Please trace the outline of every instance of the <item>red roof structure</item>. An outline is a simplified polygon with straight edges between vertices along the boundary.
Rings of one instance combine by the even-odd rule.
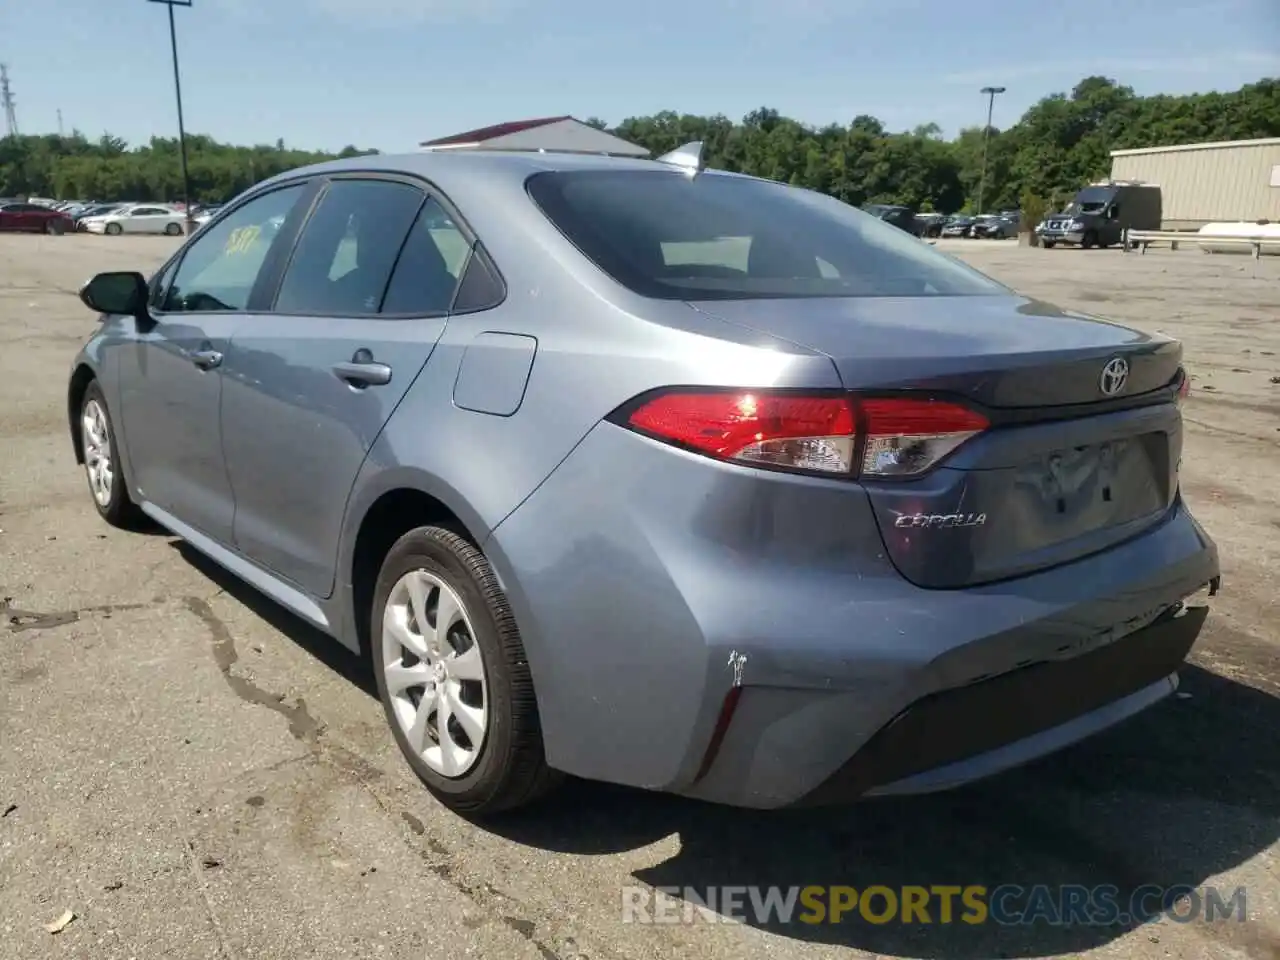
[[[650,152],[646,148],[636,145],[567,115],[506,122],[419,143],[422,149],[446,151],[473,149],[591,154],[637,157],[650,157]]]
[[[468,144],[477,144],[505,136],[568,120],[575,119],[567,115],[560,116],[505,122],[424,142],[419,145],[425,147],[446,146]]]

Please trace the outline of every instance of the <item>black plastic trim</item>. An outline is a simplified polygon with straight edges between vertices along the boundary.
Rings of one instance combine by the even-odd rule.
[[[1149,626],[1093,650],[1069,658],[1036,663],[991,678],[926,696],[906,708],[868,740],[840,769],[795,805],[810,806],[847,802],[878,788],[987,753],[1069,722],[1148,687],[1173,674],[1184,664],[1205,622],[1209,608],[1185,608],[1176,603]]]

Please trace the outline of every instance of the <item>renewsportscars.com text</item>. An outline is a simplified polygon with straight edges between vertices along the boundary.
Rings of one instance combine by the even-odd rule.
[[[646,924],[686,924],[704,922],[733,922],[759,925],[865,923],[997,925],[1124,926],[1165,920],[1177,923],[1243,921],[1248,917],[1245,887],[1228,890],[1206,887],[1146,885],[1124,893],[1118,886],[1030,885],[1007,884],[989,888],[981,885],[875,886],[863,887],[814,885],[802,887],[725,886],[700,888],[629,886],[621,889],[622,922]]]

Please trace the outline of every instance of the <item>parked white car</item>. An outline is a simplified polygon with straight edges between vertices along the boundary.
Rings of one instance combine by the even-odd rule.
[[[82,221],[87,232],[98,234],[118,235],[123,233],[181,235],[184,231],[185,215],[171,207],[141,204],[133,207],[118,209],[107,214]]]

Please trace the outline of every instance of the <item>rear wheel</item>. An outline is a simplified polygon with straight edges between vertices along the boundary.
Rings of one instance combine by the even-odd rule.
[[[107,235],[111,235],[113,236],[121,234],[123,228],[117,223],[109,223],[105,226],[104,231]]]
[[[174,236],[180,235],[183,231],[181,226],[175,223],[171,223],[165,226],[165,235]]]
[[[141,512],[129,495],[120,464],[116,436],[101,387],[96,380],[90,383],[82,400],[80,418],[80,434],[81,450],[90,492],[99,515],[111,525],[122,528],[132,528],[141,518]]]
[[[375,589],[370,637],[377,686],[394,738],[413,770],[439,800],[459,813],[488,814],[519,807],[541,796],[560,779],[546,764],[531,676],[513,614],[486,558],[473,544],[452,531],[438,527],[420,527],[402,536],[386,555]]]

